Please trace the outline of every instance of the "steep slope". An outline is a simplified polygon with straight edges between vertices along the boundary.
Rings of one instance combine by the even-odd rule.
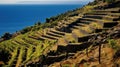
[[[72,15],[68,17],[67,17],[66,21],[65,19],[59,21],[56,26],[43,29],[40,29],[36,31],[31,31],[25,34],[22,34],[16,37],[6,41],[0,43],[0,65],[11,67],[11,66],[15,67],[24,66],[31,66],[29,67],[37,66],[41,67],[51,65],[49,66],[54,66],[54,64],[52,63],[58,62],[59,65],[64,64],[63,62],[71,57],[76,57],[76,58],[72,60],[78,61],[76,59],[82,55],[85,56],[85,60],[78,59],[81,60],[80,63],[82,64],[85,62],[89,62],[88,60],[89,58],[84,55],[86,54],[81,54],[80,52],[80,56],[76,56],[74,55],[79,54],[79,51],[82,52],[86,49],[88,53],[88,54],[92,54],[95,52],[88,52],[88,48],[91,46],[96,46],[94,47],[93,47],[93,51],[97,51],[98,49],[99,44],[103,43],[100,41],[102,41],[106,42],[106,38],[111,37],[111,39],[115,37],[112,35],[118,36],[120,35],[116,35],[120,33],[119,30],[120,13],[120,8],[117,6],[111,7],[113,8],[108,7],[105,9],[99,9],[97,5],[93,6],[88,5],[79,10],[74,11],[73,14],[77,11],[83,11],[83,12],[79,14],[74,16]],[[118,24],[118,28],[113,26],[117,26]],[[118,30],[118,31],[116,34],[116,30]],[[95,60],[98,61],[99,59]],[[113,50],[111,49],[110,49],[111,51]],[[110,51],[106,52],[107,53]],[[71,58],[70,60],[72,61]],[[107,50],[106,48],[105,50]],[[64,61],[62,61],[63,59]],[[108,35],[110,36],[107,36]]]
[[[67,54],[65,55],[64,59],[62,59],[60,62],[58,62],[55,60],[54,61],[56,61],[56,62],[55,62],[48,67],[93,67],[94,65],[95,67],[103,67],[106,66],[106,67],[119,67],[119,64],[120,64],[120,52],[119,51],[120,50],[120,24],[119,24],[116,26],[108,30],[108,31],[104,31],[105,32],[97,33],[97,34],[95,34],[91,38],[90,37],[88,41],[86,41],[87,42],[87,44],[85,42],[83,46],[82,44],[77,44],[75,45],[74,43],[74,46],[71,46],[71,48],[70,47],[67,49],[67,46],[64,49],[66,48],[68,52],[67,52]],[[71,52],[72,51],[74,53],[74,56],[71,57],[71,55],[69,55],[69,52]],[[88,48],[85,47],[90,46]],[[73,51],[76,50],[77,52]],[[79,46],[76,46],[76,45],[79,45]],[[73,50],[71,50],[72,48]],[[65,49],[64,51],[66,51]],[[81,47],[78,47],[81,46]],[[50,59],[49,62],[50,62]],[[76,48],[74,49],[74,48]],[[82,50],[82,49],[84,49]],[[54,58],[54,59],[56,59]],[[58,59],[60,59],[58,58]],[[73,44],[72,45],[73,45]],[[76,47],[75,47],[76,46]],[[63,49],[62,49],[63,50]],[[47,59],[48,60],[48,59]],[[53,60],[53,59],[52,60]]]

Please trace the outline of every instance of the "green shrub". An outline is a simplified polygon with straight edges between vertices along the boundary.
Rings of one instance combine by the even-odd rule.
[[[28,32],[32,29],[32,26],[28,27],[27,27],[21,30],[20,32],[23,34],[27,33]]]
[[[108,42],[109,46],[114,49],[117,49],[118,48],[117,43],[114,39],[109,39]]]
[[[10,39],[12,37],[12,33],[11,35],[9,32],[5,33],[0,37],[6,40]]]
[[[8,56],[10,56],[10,53],[4,49],[1,49],[0,47],[0,61],[7,62],[9,60]]]
[[[70,67],[70,64],[65,64],[63,65],[61,66],[63,67]]]

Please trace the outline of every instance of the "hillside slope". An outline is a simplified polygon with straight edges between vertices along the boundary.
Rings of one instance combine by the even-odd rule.
[[[35,31],[30,31],[24,34],[21,34],[9,40],[4,41],[0,43],[0,65],[2,66],[15,67],[27,66],[34,67],[38,66],[41,67],[46,66],[55,67],[59,66],[60,67],[71,67],[71,65],[75,67],[83,66],[84,67],[84,65],[87,67],[98,66],[105,65],[109,67],[116,65],[119,65],[120,60],[119,59],[119,54],[120,56],[119,50],[120,50],[119,46],[120,36],[120,9],[119,7],[120,1],[116,1],[113,3],[108,4],[100,6],[102,5],[99,4],[93,5],[87,5],[80,9],[78,9],[69,13],[63,18],[56,21],[51,21],[51,22],[40,25],[42,27],[36,26]]]

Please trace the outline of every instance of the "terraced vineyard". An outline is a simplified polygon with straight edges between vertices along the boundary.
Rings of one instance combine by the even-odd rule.
[[[48,28],[34,32],[29,32],[23,35],[20,35],[14,38],[0,43],[0,60],[1,64],[0,65],[11,67],[15,67],[28,66],[32,67],[35,66],[43,67],[45,65],[50,65],[56,62],[59,62],[67,58],[74,56],[77,51],[80,51],[85,49],[92,45],[94,41],[88,41],[92,38],[98,35],[102,32],[109,30],[120,23],[120,8],[118,7],[114,7],[114,8],[98,9],[93,9],[92,11],[85,13],[81,15],[71,17],[70,16],[68,20],[61,22],[62,25],[58,25],[52,28]]]

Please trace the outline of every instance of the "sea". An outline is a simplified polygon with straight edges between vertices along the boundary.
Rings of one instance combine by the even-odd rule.
[[[71,5],[34,5],[30,4],[32,5],[28,4],[30,5],[0,5],[0,36],[7,32],[12,33],[16,32],[17,31],[21,30],[26,27],[29,26],[30,26],[34,25],[37,21],[44,22],[45,22],[45,19],[48,18],[52,17],[53,16],[59,15],[59,14],[67,12],[67,11],[82,7],[83,5],[84,4],[79,4],[75,5],[77,4]]]

